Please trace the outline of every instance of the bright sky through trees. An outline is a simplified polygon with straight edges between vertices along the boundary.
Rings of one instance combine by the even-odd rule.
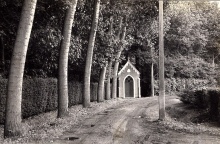
[[[218,7],[220,7],[220,1],[211,1],[209,2],[214,2],[218,3]]]

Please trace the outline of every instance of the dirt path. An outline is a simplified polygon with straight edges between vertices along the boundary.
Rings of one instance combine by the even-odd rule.
[[[115,107],[109,108],[97,114],[92,117],[86,119],[81,123],[77,125],[72,127],[70,130],[65,132],[62,136],[52,142],[56,143],[62,143],[85,144],[180,144],[184,143],[195,144],[220,144],[220,137],[207,134],[195,134],[178,131],[171,130],[160,124],[157,120],[158,110],[157,97],[152,98],[128,99],[121,104]]]

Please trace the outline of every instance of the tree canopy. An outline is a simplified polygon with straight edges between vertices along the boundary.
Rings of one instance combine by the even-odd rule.
[[[101,1],[99,22],[94,52],[94,56],[92,74],[95,81],[101,67],[108,58],[114,56],[114,51],[118,48],[115,42],[118,30],[119,18],[127,16],[127,32],[124,43],[124,50],[121,57],[123,61],[128,56],[139,58],[136,62],[139,67],[145,69],[145,64],[150,64],[152,60],[157,64],[158,42],[158,1],[154,0],[147,1],[143,0],[116,0],[112,1],[108,0]],[[166,61],[167,65],[180,57],[188,56],[187,62],[192,57],[202,58],[204,61],[211,64],[214,56],[214,62],[218,64],[220,48],[219,34],[220,30],[219,23],[219,9],[215,3],[204,2],[182,1],[181,2],[167,1],[164,5],[164,13],[165,51],[165,56],[171,60]],[[53,77],[57,76],[59,48],[62,37],[62,31],[65,13],[69,2],[65,0],[38,0],[30,42],[27,57],[25,72],[25,76],[49,77]],[[93,8],[94,2],[89,0],[78,1],[72,33],[69,57],[69,77],[76,78],[76,75],[79,75],[78,79],[83,79],[79,77],[84,70],[85,58],[85,51],[87,47],[89,36],[89,31],[91,27]],[[3,41],[5,48],[6,70],[5,76],[7,76],[13,44],[15,40],[16,31],[21,12],[22,0],[10,1],[6,1],[0,0],[1,13],[0,22],[0,36],[3,37]],[[112,35],[108,35],[111,16],[113,20],[113,24]]]

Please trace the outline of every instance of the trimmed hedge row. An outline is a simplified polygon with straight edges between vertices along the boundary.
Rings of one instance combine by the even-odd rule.
[[[22,116],[25,118],[34,115],[51,110],[52,110],[56,109],[57,105],[57,80],[55,79],[28,79],[24,80],[22,93]]]
[[[26,79],[23,81],[22,98],[22,117],[25,118],[42,113],[53,110],[57,109],[57,102],[58,98],[57,89],[57,79],[53,78],[41,79],[43,78],[36,78],[32,79]],[[69,107],[70,107],[77,104],[81,104],[82,100],[83,84],[79,82],[69,82],[68,86],[69,102]],[[0,121],[1,125],[4,122],[5,112],[6,97],[7,89],[6,90],[7,84],[7,80],[5,79],[0,79]],[[91,86],[91,101],[96,101],[97,99],[98,84],[96,83],[92,83]]]
[[[82,94],[83,88],[83,84],[79,82],[72,82],[74,81],[68,83],[68,89],[69,103],[69,107],[70,107],[77,104],[82,104],[82,96],[83,92]]]
[[[91,97],[90,95],[90,101],[93,102],[93,101],[97,101],[98,89],[98,83],[94,83],[89,86],[91,86],[90,90],[91,88],[90,93]]]
[[[211,120],[212,119],[216,120],[220,118],[219,112],[220,106],[219,97],[220,99],[220,89],[216,88],[207,88],[209,89],[187,90],[183,91],[179,96],[182,98],[180,100],[186,103],[201,109],[207,109],[209,112]]]

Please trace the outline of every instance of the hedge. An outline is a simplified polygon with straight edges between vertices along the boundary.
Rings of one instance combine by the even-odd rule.
[[[57,89],[57,79],[53,78],[49,78],[45,79],[41,78],[35,78],[31,79],[26,79],[23,81],[22,98],[22,117],[25,118],[42,113],[57,109],[57,102],[58,98]],[[76,82],[72,81],[73,82],[69,82],[68,86],[69,102],[69,107],[70,107],[77,104],[81,104],[82,102],[82,98],[83,84],[79,82],[75,81]],[[7,80],[5,79],[0,79],[0,123],[3,124],[4,122],[5,114],[6,94]],[[96,101],[97,99],[98,84],[96,83],[92,83],[91,86],[91,101]]]
[[[69,82],[68,85],[68,89],[69,103],[69,107],[70,107],[77,104],[82,104],[82,92],[83,88],[82,90],[83,86],[82,83],[78,82]]]
[[[210,119],[217,120],[220,118],[219,112],[220,106],[220,101],[219,103],[220,97],[220,89],[218,88],[205,88],[203,89],[199,89],[189,90],[189,89],[184,91],[179,95],[181,98],[180,100],[186,103],[201,109],[205,109],[209,111],[210,117]]]
[[[209,96],[207,92],[208,91],[204,89],[198,90],[191,90],[187,89],[185,90],[178,95],[181,97],[181,101],[183,101],[185,103],[190,104],[198,108],[200,108],[204,109],[208,107],[209,100]]]
[[[55,109],[57,104],[51,98],[50,99],[48,94],[56,88],[56,85],[54,85],[56,83],[55,79],[52,84],[52,85],[48,83],[46,79],[28,79],[24,80],[22,93],[22,115],[24,118],[41,113],[47,111],[46,108],[49,107],[50,107],[50,111],[51,110]],[[55,86],[55,88],[53,87]],[[54,94],[56,94],[55,92]]]
[[[98,83],[93,83],[91,84],[91,88],[90,92],[91,98],[90,97],[91,101],[91,102],[96,101],[97,101],[98,89]]]

